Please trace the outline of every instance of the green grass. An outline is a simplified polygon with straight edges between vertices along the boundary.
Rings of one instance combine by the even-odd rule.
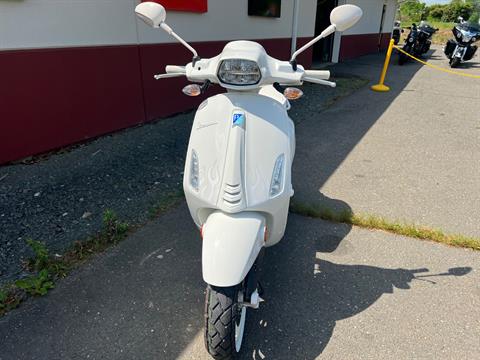
[[[364,228],[371,229],[380,230],[399,235],[425,240],[429,240],[453,246],[468,248],[475,250],[480,250],[480,238],[470,237],[458,234],[448,234],[438,229],[433,229],[428,227],[396,221],[389,220],[379,216],[373,215],[355,214],[350,211],[336,211],[329,208],[296,202],[292,202],[290,208],[293,213],[325,220],[353,225]]]

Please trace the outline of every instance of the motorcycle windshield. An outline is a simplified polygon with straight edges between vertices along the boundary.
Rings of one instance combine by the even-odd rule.
[[[431,25],[427,23],[424,23],[419,26],[419,29],[426,32],[430,34],[432,34],[437,30],[431,26]]]
[[[467,22],[460,25],[457,25],[458,28],[464,31],[467,31],[471,33],[479,33],[480,31],[480,25],[473,22]]]

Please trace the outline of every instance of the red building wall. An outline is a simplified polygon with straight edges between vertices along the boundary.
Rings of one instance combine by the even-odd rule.
[[[4,51],[0,52],[0,164],[45,152],[96,137],[101,135],[194,108],[207,96],[224,90],[216,85],[207,95],[192,99],[182,94],[181,90],[187,83],[187,79],[176,79],[154,80],[152,75],[163,72],[166,64],[184,64],[191,61],[191,53],[179,44],[169,44],[82,47],[72,48]],[[276,39],[260,40],[270,55],[282,59],[289,59],[291,38]],[[217,55],[225,45],[225,41],[194,43],[199,53],[206,58]],[[306,51],[298,61],[308,67],[311,63],[311,52]],[[302,37],[298,42],[300,47],[311,39]]]

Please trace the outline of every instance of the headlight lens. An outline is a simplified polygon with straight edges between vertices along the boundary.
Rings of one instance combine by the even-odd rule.
[[[197,153],[192,148],[192,151],[190,163],[190,184],[195,191],[199,191],[199,161]]]
[[[252,85],[258,84],[261,78],[261,73],[257,63],[253,61],[240,59],[228,59],[222,61],[219,68],[218,73],[218,77],[222,83],[233,85],[243,86]]]
[[[273,197],[277,195],[282,191],[284,175],[283,176],[284,161],[285,157],[282,153],[277,159],[275,163],[274,169],[272,174],[272,178],[270,190],[270,196]]]

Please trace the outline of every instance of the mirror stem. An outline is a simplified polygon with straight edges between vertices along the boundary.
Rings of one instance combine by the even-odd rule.
[[[162,22],[160,25],[160,27],[164,30],[170,35],[172,36],[188,49],[193,53],[194,57],[194,59],[199,59],[199,57],[195,49],[192,47],[184,40],[171,29],[166,23]]]
[[[293,68],[295,72],[297,67],[296,64],[296,57],[301,53],[310,47],[321,39],[326,37],[335,32],[336,28],[335,25],[331,24],[333,25],[328,26],[320,35],[313,39],[296,51],[293,54],[291,58],[290,63],[292,64],[292,68]]]

